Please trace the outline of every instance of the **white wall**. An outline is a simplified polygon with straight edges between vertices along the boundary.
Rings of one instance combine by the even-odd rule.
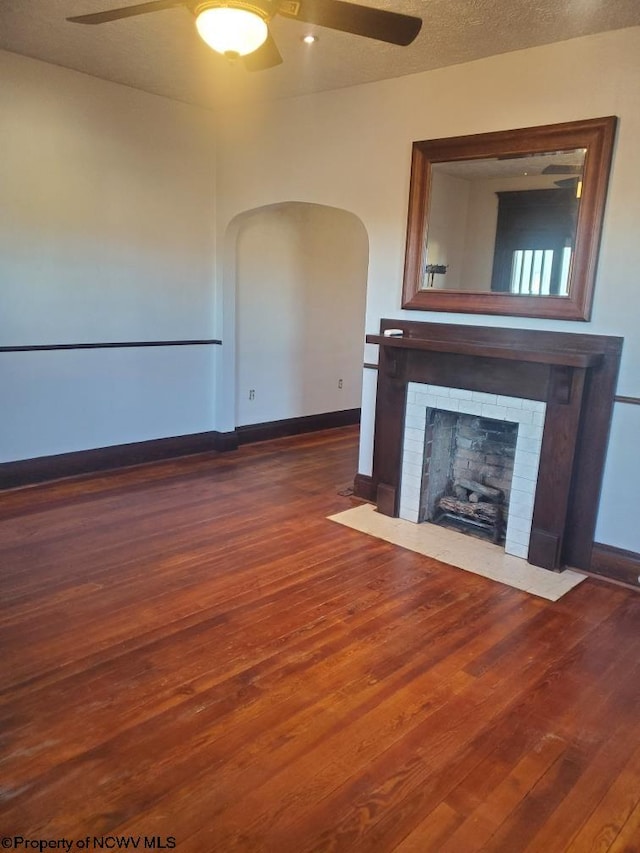
[[[5,52],[0,52],[0,346],[217,338],[221,325],[216,317],[214,284],[215,138],[211,114],[201,110]],[[195,347],[0,354],[0,393],[6,408],[0,421],[0,461],[4,461],[215,429],[215,364],[218,347]]]
[[[635,233],[640,216],[640,161],[637,156],[637,141],[640,137],[640,28],[634,28],[498,56],[472,63],[358,87],[270,104],[249,113],[227,114],[219,139],[218,229],[221,235],[231,220],[242,211],[291,199],[338,207],[352,212],[362,220],[369,236],[370,250],[366,329],[376,332],[380,317],[405,317],[418,320],[600,333],[626,337],[618,394],[640,396],[640,337],[636,332],[639,301],[635,272],[640,268],[640,244]],[[406,311],[400,310],[411,149],[411,141],[566,121],[613,114],[620,118],[591,324]],[[640,530],[636,521],[638,501],[635,484],[640,478],[640,454],[630,436],[640,434],[640,407],[617,404],[596,538],[611,545],[640,551]],[[373,429],[374,372],[365,370],[360,472],[370,473]],[[224,378],[218,399],[221,412],[233,398],[233,387]],[[375,347],[366,347],[366,361],[376,360]],[[233,301],[233,295],[226,290],[225,301]]]
[[[464,285],[461,281],[464,261],[465,237],[467,233],[467,223],[471,182],[458,178],[433,169],[432,173],[429,224],[427,239],[426,264],[447,265],[446,275],[436,274],[433,279],[433,289],[458,289]],[[427,287],[430,277],[428,274],[424,279]]]
[[[215,377],[211,356],[212,347],[176,347],[13,353],[0,353],[0,386],[2,398],[2,416],[0,422],[0,462],[127,443],[167,436],[175,436],[206,431],[213,422],[213,394]]]
[[[364,330],[368,243],[364,225],[349,212],[314,205],[290,203],[246,213],[229,232],[228,239],[236,241],[237,367],[237,425],[250,424],[360,407],[362,363],[361,342]],[[256,393],[250,400],[249,389]]]

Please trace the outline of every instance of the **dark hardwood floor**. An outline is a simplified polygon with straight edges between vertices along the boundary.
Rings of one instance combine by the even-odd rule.
[[[1,696],[0,831],[14,846],[13,838],[81,841],[73,849],[135,849],[175,849],[183,853],[357,851],[416,853],[640,851],[640,595],[590,578],[557,603],[547,602],[326,521],[326,515],[351,507],[354,499],[340,495],[356,473],[356,430],[351,427],[241,447],[236,453],[192,457],[0,494],[2,692]]]

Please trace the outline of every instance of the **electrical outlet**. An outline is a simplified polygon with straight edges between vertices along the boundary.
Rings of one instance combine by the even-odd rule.
[[[342,389],[343,387],[343,379],[341,378],[339,379],[338,380],[338,389]]]
[[[251,389],[250,388],[248,398],[249,396],[249,400],[254,400],[255,398],[255,389]]]

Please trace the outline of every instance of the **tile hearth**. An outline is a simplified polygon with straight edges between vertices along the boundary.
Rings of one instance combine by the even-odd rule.
[[[551,601],[556,601],[584,580],[586,576],[572,570],[556,573],[531,565],[521,558],[506,554],[503,548],[484,540],[426,522],[418,524],[399,518],[391,518],[376,511],[375,506],[364,504],[329,517],[330,520],[440,561],[456,568],[467,571]]]

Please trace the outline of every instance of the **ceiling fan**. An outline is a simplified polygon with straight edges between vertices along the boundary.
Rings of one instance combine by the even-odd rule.
[[[182,6],[195,15],[198,32],[209,46],[230,59],[241,57],[247,70],[256,71],[276,66],[282,62],[282,57],[268,29],[268,23],[276,14],[295,20],[402,46],[410,44],[417,37],[423,22],[417,17],[336,0],[152,0],[146,3],[67,18],[72,23],[95,25]]]
[[[542,170],[542,174],[565,175],[581,175],[583,170],[582,164],[577,164],[573,165],[569,164],[549,164]]]
[[[583,164],[572,165],[568,164],[550,164],[543,169],[542,174],[561,175],[572,175],[573,177],[564,178],[554,181],[555,186],[562,188],[575,188],[577,192],[582,187]]]

